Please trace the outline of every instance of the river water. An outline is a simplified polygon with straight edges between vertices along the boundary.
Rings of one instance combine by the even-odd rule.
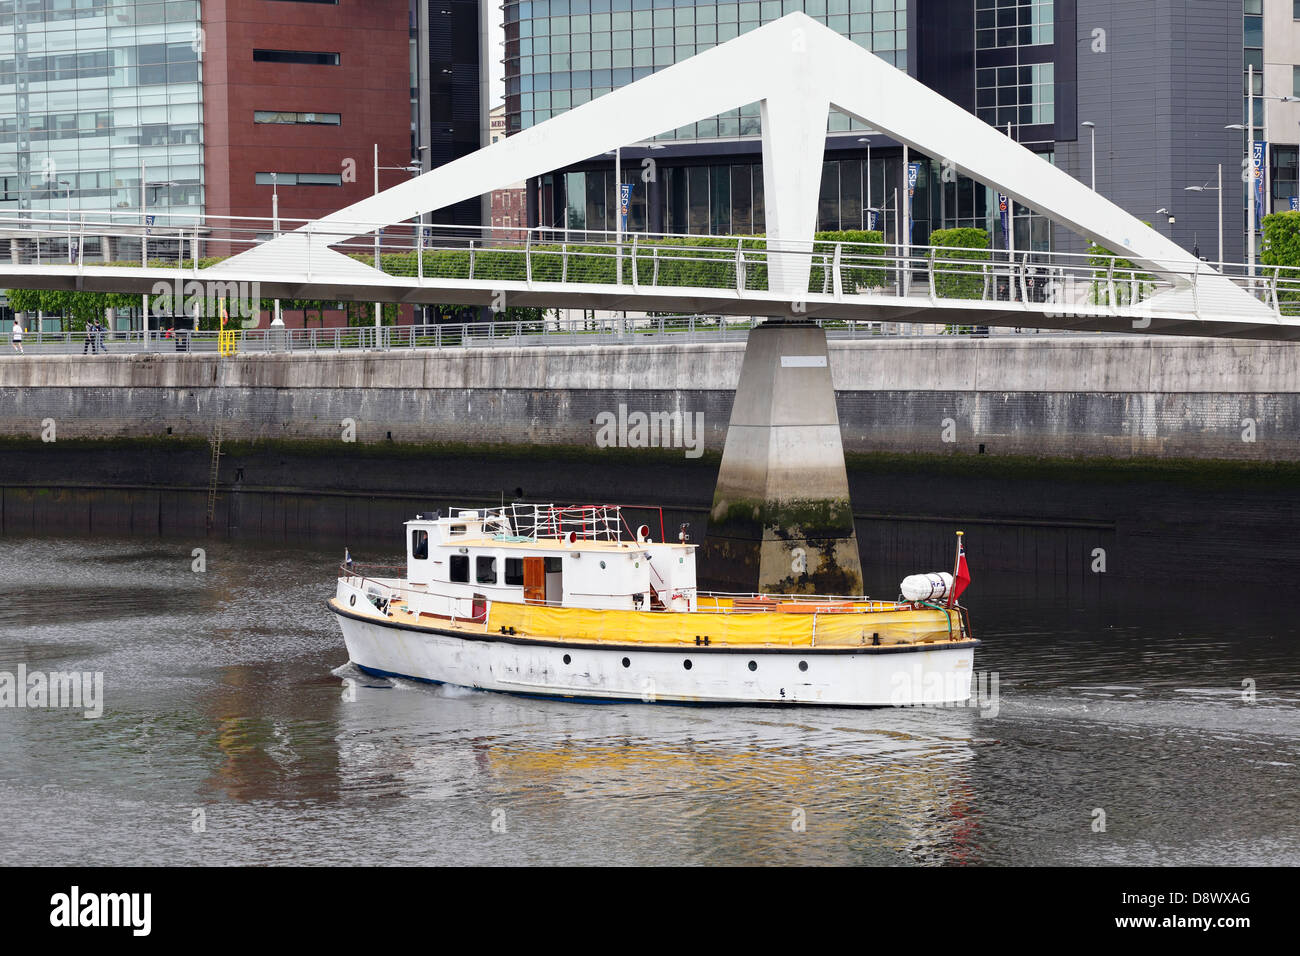
[[[0,670],[103,672],[103,715],[92,720],[73,710],[0,707],[0,864],[1230,864],[1300,864],[1300,634],[1284,599],[1207,593],[1200,586],[1138,594],[1100,585],[1087,591],[976,574],[967,598],[981,640],[975,666],[990,691],[996,673],[996,708],[878,710],[711,708],[550,702],[371,678],[350,668],[337,626],[325,609],[339,555],[325,550],[213,541],[0,538]],[[205,547],[206,570],[195,571],[194,547]]]

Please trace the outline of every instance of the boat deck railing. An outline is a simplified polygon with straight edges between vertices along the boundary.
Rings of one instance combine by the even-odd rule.
[[[694,613],[717,614],[780,613],[777,608],[783,604],[825,604],[827,611],[843,612],[840,606],[850,604],[868,613],[912,609],[923,605],[943,610],[940,606],[921,602],[874,600],[865,595],[847,595],[713,591],[689,587],[670,589],[684,595],[695,594],[698,601],[717,599],[732,602],[730,607],[698,607]],[[473,601],[472,596],[436,590],[427,585],[411,586],[405,580],[406,567],[402,565],[365,564],[354,562],[340,565],[340,573],[365,591],[367,584],[377,587],[385,598],[408,600],[410,595],[441,597],[453,601]],[[573,607],[561,601],[535,600],[523,602],[530,606],[560,609]],[[606,594],[582,593],[582,597],[632,597],[632,594]],[[643,609],[650,612],[674,614],[684,612],[667,607]],[[968,612],[965,607],[957,603],[951,606],[965,616]],[[397,572],[393,577],[380,577],[373,572]],[[737,607],[736,601],[746,602]],[[576,608],[589,611],[594,608]]]

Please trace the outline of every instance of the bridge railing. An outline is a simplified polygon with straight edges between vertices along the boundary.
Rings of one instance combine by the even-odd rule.
[[[384,326],[377,330],[372,326],[292,329],[280,328],[233,329],[235,353],[343,352],[348,350],[449,349],[476,349],[516,347],[741,342],[761,319],[716,315],[684,315],[621,318],[482,322]],[[100,333],[29,331],[23,344],[33,354],[113,354],[151,352],[218,353],[218,331],[169,330],[119,330]],[[854,340],[963,334],[990,335],[1013,334],[1008,330],[991,330],[986,327],[844,320],[816,320],[832,340]]]
[[[1136,265],[1119,255],[982,249],[819,240],[777,248],[763,236],[709,236],[507,227],[458,227],[416,224],[326,223],[246,217],[186,217],[160,213],[146,225],[136,213],[97,211],[71,214],[56,212],[0,217],[0,264],[9,263],[12,273],[71,266],[79,276],[96,267],[172,269],[195,279],[226,257],[264,245],[271,238],[297,232],[299,244],[270,247],[278,251],[264,263],[269,281],[279,273],[309,282],[330,277],[326,248],[350,256],[406,286],[563,287],[565,291],[619,285],[636,292],[711,289],[742,298],[815,299],[819,301],[925,299],[931,302],[992,302],[1093,313],[1132,313],[1166,290],[1191,290],[1193,312],[1214,311],[1214,302],[1201,302],[1197,291],[1213,266],[1169,261]],[[1281,315],[1300,314],[1300,268],[1219,264],[1219,271]]]

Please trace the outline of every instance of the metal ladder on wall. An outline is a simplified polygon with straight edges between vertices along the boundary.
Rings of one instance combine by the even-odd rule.
[[[215,423],[212,434],[209,439],[211,454],[205,525],[206,531],[210,533],[213,527],[215,514],[215,503],[217,495],[218,475],[222,441],[222,423],[220,415],[224,409],[219,409],[218,417]]]

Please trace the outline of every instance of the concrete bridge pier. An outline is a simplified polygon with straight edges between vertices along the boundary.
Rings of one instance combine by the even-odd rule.
[[[732,411],[706,535],[699,557],[698,574],[703,587],[727,591],[787,593],[861,594],[863,581],[851,507],[840,427],[829,365],[825,332],[813,323],[773,319],[750,331]]]

